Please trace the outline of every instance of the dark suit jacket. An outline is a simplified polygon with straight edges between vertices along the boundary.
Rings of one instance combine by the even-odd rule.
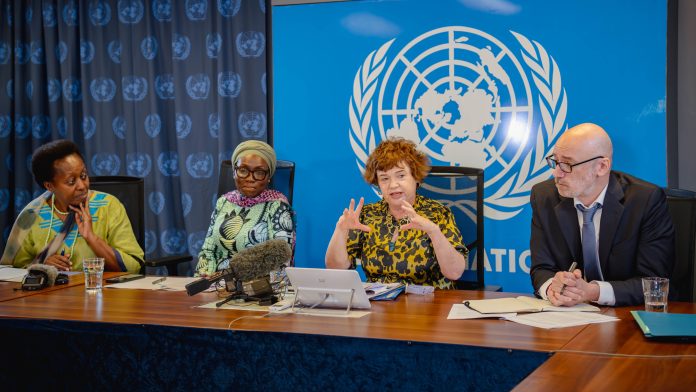
[[[661,188],[624,173],[612,171],[602,209],[599,234],[598,250],[603,278],[612,285],[616,300],[615,306],[643,304],[641,277],[648,276],[670,277],[674,261],[674,230],[667,207],[665,193]],[[583,259],[577,211],[571,198],[561,198],[552,179],[535,185],[531,192],[532,218],[530,248],[532,261],[530,273],[535,292],[558,271],[566,271],[574,260],[578,263],[578,268],[583,269]]]

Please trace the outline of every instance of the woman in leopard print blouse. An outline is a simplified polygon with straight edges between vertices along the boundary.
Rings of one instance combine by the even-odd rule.
[[[401,282],[409,284],[430,285],[443,289],[454,288],[452,281],[459,279],[465,269],[468,253],[451,211],[436,201],[416,194],[416,190],[428,173],[430,168],[427,156],[418,150],[413,142],[400,138],[390,138],[381,142],[368,158],[364,176],[368,183],[378,186],[382,195],[382,200],[365,206],[362,197],[356,207],[354,198],[338,220],[326,253],[326,267],[340,269],[355,268],[356,260],[360,260],[368,281],[391,282]]]

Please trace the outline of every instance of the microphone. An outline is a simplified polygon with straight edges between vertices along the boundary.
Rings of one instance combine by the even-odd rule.
[[[233,255],[230,259],[229,268],[215,273],[209,277],[205,277],[190,283],[186,285],[186,290],[189,296],[197,294],[207,289],[213,284],[223,279],[233,278],[239,281],[249,281],[262,276],[267,275],[272,271],[282,267],[292,258],[292,251],[289,244],[285,240],[279,239],[273,239],[251,247],[244,249]]]
[[[204,277],[192,282],[184,286],[189,296],[192,296],[206,290],[214,284],[223,279],[233,276],[233,272],[229,269],[225,269],[214,273],[208,277]]]
[[[292,256],[292,249],[285,239],[272,239],[252,247],[244,249],[231,257],[230,262],[230,267],[238,280],[247,281],[266,276],[271,272],[285,266],[290,260]]]
[[[26,290],[33,291],[42,289],[46,287],[50,287],[54,285],[59,274],[57,268],[51,265],[39,264],[32,264],[27,269],[28,271],[22,283],[22,290]]]

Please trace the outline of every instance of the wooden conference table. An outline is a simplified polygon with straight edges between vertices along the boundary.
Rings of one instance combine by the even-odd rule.
[[[205,309],[196,307],[217,300],[216,293],[203,293],[189,298],[184,292],[107,289],[96,295],[86,294],[78,276],[73,276],[68,286],[30,293],[13,292],[17,284],[0,283],[0,329],[5,337],[17,342],[37,341],[36,347],[43,347],[58,338],[68,342],[44,360],[52,364],[64,357],[77,362],[90,361],[84,352],[97,349],[96,357],[115,362],[114,379],[142,383],[142,374],[128,378],[131,373],[153,374],[152,379],[139,385],[143,389],[185,389],[183,385],[201,371],[224,375],[198,385],[211,385],[234,389],[246,387],[257,390],[283,385],[295,389],[363,389],[366,384],[387,389],[414,390],[508,390],[516,386],[516,390],[639,390],[657,386],[660,390],[682,390],[687,386],[696,387],[696,344],[658,343],[645,340],[629,313],[632,308],[607,308],[602,311],[622,319],[618,322],[549,330],[530,327],[502,320],[446,320],[451,305],[467,299],[481,299],[515,295],[511,293],[467,291],[440,291],[428,296],[402,295],[396,301],[374,302],[371,314],[361,318],[341,318],[286,314],[261,317],[264,313],[236,310]],[[696,313],[696,303],[670,303],[670,312]],[[174,370],[161,374],[160,365]],[[132,361],[121,360],[122,355],[132,356]],[[220,369],[221,362],[230,364]],[[662,357],[630,357],[637,355]]]

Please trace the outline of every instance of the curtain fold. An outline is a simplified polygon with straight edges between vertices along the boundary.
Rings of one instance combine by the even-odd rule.
[[[17,0],[0,3],[0,179],[0,219],[3,229],[3,244],[16,215],[41,189],[33,182],[30,165],[32,151],[41,144],[56,138],[69,138],[81,146],[90,175],[129,175],[145,178],[146,255],[157,256],[187,252],[197,255],[208,228],[208,218],[214,206],[220,162],[229,158],[235,145],[246,139],[267,140],[266,54],[266,0],[151,0],[23,1]]]

